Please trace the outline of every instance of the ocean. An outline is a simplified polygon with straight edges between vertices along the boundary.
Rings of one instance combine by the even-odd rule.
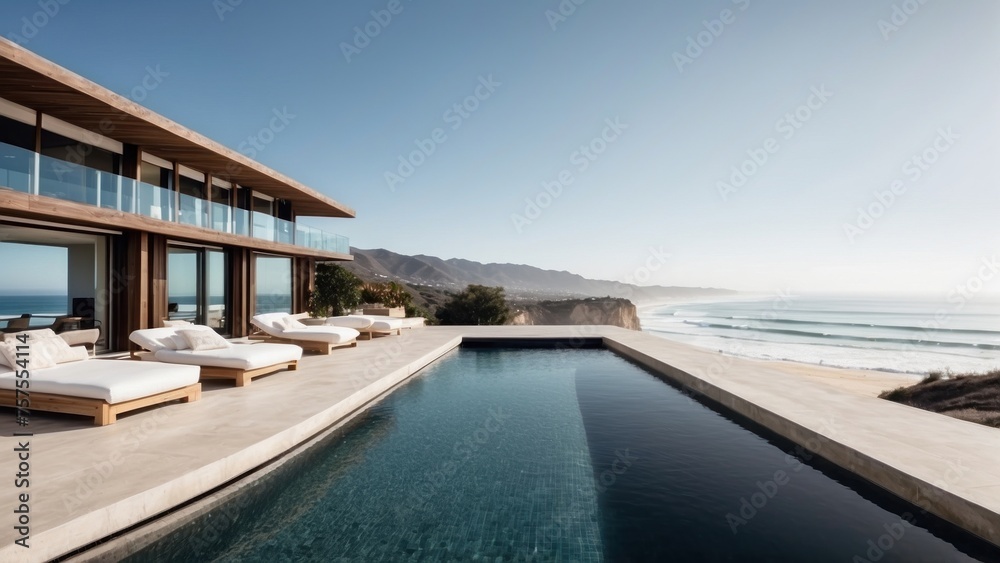
[[[913,374],[950,370],[955,373],[982,372],[1000,368],[1000,300],[974,299],[963,302],[938,298],[871,298],[778,295],[770,297],[710,302],[678,303],[642,308],[639,313],[644,331],[669,339],[737,356],[770,360],[786,360],[845,368],[870,369]]]
[[[68,314],[69,302],[67,295],[20,295],[14,296],[0,295],[0,319],[15,317],[19,317],[23,314],[28,313],[35,315],[44,315],[48,318],[33,320],[32,324],[50,325],[53,317]]]

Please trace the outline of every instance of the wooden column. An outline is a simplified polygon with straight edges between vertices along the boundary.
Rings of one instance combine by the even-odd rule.
[[[113,306],[111,326],[106,329],[112,331],[108,336],[109,346],[114,350],[129,350],[128,336],[134,330],[149,328],[149,233],[129,231],[115,239],[114,266],[112,276],[112,300]]]
[[[163,327],[162,321],[168,316],[167,260],[168,253],[167,238],[162,235],[150,235],[149,252],[149,308],[149,318],[148,322],[150,327]]]
[[[315,259],[307,257],[297,257],[293,259],[293,294],[292,305],[293,313],[300,313],[308,310],[309,298],[314,287],[315,275]]]
[[[250,252],[243,248],[233,248],[229,251],[230,269],[230,286],[231,309],[229,313],[231,334],[234,338],[245,336],[249,333],[249,321],[252,315],[252,307],[251,302],[254,297],[250,280]]]

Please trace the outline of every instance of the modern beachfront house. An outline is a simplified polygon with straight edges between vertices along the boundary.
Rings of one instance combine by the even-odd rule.
[[[352,218],[356,212],[327,196],[24,49],[0,37],[0,244],[23,244],[57,249],[66,262],[67,312],[80,318],[80,325],[101,327],[100,350],[125,350],[132,330],[161,326],[165,320],[179,318],[211,326],[228,337],[246,336],[254,313],[304,310],[318,261],[351,260],[347,239],[297,223],[302,216]],[[41,264],[3,264],[3,276],[12,276]],[[159,78],[150,74],[137,91],[152,87]]]

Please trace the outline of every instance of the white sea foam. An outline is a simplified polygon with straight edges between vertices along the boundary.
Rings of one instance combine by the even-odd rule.
[[[771,360],[786,360],[837,367],[919,374],[946,369],[956,372],[983,372],[1000,368],[1000,304],[978,303],[965,306],[962,310],[952,310],[944,300],[829,298],[798,299],[780,308],[771,300],[666,305],[640,311],[643,329],[652,334],[680,342],[743,357]]]

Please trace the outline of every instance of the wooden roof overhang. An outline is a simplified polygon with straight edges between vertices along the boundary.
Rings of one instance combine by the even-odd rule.
[[[353,218],[356,214],[353,209],[251,159],[33,53],[0,36],[0,97],[124,143],[134,144],[156,155],[238,184],[249,186],[270,196],[290,201],[296,215]]]

